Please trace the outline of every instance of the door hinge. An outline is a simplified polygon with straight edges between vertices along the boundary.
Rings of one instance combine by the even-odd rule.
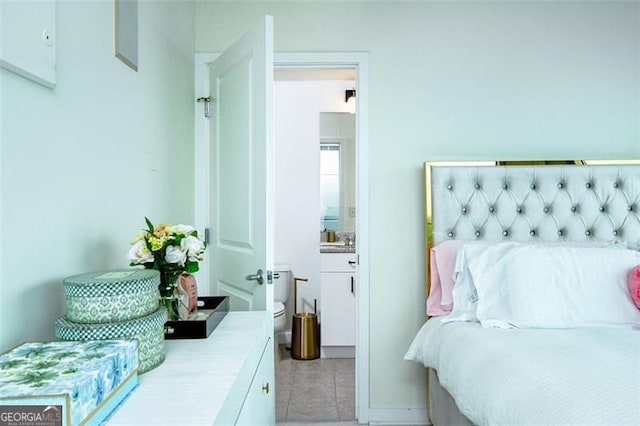
[[[210,97],[199,97],[201,98],[197,98],[197,102],[204,102],[204,117],[209,118],[210,118],[210,103],[214,100]]]
[[[205,229],[204,227],[204,241],[208,246],[210,243],[210,228],[206,227]]]

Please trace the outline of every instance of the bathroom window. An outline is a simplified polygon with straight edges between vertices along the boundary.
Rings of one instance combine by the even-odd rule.
[[[320,148],[320,174],[321,216],[321,230],[327,230],[340,231],[340,208],[339,204],[340,196],[340,143],[321,143]]]

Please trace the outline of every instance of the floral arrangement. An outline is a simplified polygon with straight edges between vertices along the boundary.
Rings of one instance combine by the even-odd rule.
[[[203,255],[206,248],[206,243],[198,238],[196,229],[190,225],[176,224],[161,224],[154,226],[150,220],[144,217],[148,228],[135,235],[131,241],[131,247],[128,253],[128,258],[131,266],[143,265],[146,269],[154,269],[160,271],[161,281],[159,288],[161,297],[164,299],[170,318],[174,320],[176,316],[175,307],[171,308],[173,296],[178,284],[177,283],[180,276],[183,272],[192,273],[199,271],[199,261],[203,261]]]

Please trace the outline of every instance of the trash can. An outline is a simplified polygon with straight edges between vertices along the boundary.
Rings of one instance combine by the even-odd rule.
[[[319,358],[320,354],[319,330],[316,301],[314,299],[314,313],[297,313],[297,287],[298,281],[308,282],[307,278],[294,278],[294,312],[292,324],[291,358],[298,360],[310,360]]]
[[[293,315],[292,332],[291,357],[298,360],[310,360],[319,358],[320,355],[319,350],[318,322],[316,314],[308,313],[299,313]]]

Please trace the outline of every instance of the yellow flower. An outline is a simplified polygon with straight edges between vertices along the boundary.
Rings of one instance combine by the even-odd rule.
[[[158,224],[154,229],[154,235],[159,238],[163,238],[169,236],[169,231],[166,229],[170,227],[170,224]]]
[[[161,249],[163,245],[163,242],[158,238],[154,236],[150,236],[149,239],[149,243],[150,241],[152,251],[157,251]]]

